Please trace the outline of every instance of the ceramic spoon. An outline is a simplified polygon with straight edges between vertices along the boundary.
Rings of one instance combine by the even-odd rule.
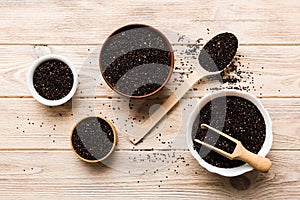
[[[152,129],[176,104],[187,92],[197,81],[206,76],[219,74],[231,63],[236,53],[238,45],[238,40],[233,34],[229,33],[223,33],[214,37],[209,41],[205,45],[200,52],[198,59],[193,61],[195,65],[195,70],[183,84],[176,90],[173,93],[142,125],[136,127],[130,135],[129,140],[134,144],[139,143]]]

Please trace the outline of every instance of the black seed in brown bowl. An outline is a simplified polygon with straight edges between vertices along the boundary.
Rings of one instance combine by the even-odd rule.
[[[207,129],[201,129],[200,125],[203,123],[207,124],[227,134],[240,141],[246,149],[256,154],[259,152],[263,145],[266,135],[266,127],[264,119],[258,108],[250,101],[241,97],[233,96],[225,96],[216,98],[206,104],[200,111],[193,124],[192,135],[193,139],[198,139],[230,153],[232,153],[235,148],[235,143]],[[194,148],[204,160],[214,166],[222,168],[231,168],[240,166],[244,164],[244,162],[236,160],[231,160],[214,152],[198,143],[194,142]]]
[[[72,71],[69,66],[65,63],[59,60],[53,59],[52,59],[41,63],[35,70],[33,76],[33,84],[35,89],[39,95],[46,99],[51,100],[58,100],[68,95],[71,90],[72,89],[74,80]]]
[[[238,40],[234,34],[225,32],[227,33],[222,33],[217,35],[214,37],[208,42],[206,44],[202,49],[200,52],[198,59],[201,66],[206,70],[210,72],[223,70],[223,69],[227,67],[228,65],[233,59],[236,54],[238,46]]]
[[[73,130],[71,137],[71,141],[72,147],[76,154],[81,158],[86,161],[91,162],[95,162],[100,161],[104,159],[111,153],[114,148],[116,141],[116,136],[115,131],[111,124],[107,121],[99,117],[89,117],[82,120],[77,124]]]
[[[162,33],[150,26],[137,24],[133,24],[120,28],[107,38],[101,50],[100,57],[100,69],[103,77],[109,86],[115,91],[125,96],[135,98],[139,98],[149,96],[157,92],[166,84],[170,77],[173,69],[174,61],[174,57],[171,45],[167,39]]]

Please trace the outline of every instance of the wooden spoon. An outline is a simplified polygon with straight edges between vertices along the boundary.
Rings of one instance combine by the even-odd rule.
[[[222,33],[212,38],[203,48],[200,52],[198,59],[193,61],[195,66],[195,70],[183,84],[176,90],[173,93],[142,125],[136,127],[132,133],[130,133],[129,140],[134,144],[139,143],[152,129],[175,105],[186,93],[196,82],[206,76],[219,74],[231,63],[236,53],[238,46],[238,41],[234,34],[228,33]]]

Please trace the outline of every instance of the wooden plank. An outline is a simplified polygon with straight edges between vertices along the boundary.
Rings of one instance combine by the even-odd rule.
[[[76,122],[87,116],[104,116],[111,120],[117,129],[118,135],[118,149],[187,149],[186,142],[186,129],[185,125],[188,117],[198,99],[184,99],[170,112],[152,132],[143,143],[136,146],[132,145],[127,138],[131,130],[148,118],[148,113],[153,111],[153,105],[160,104],[164,100],[129,101],[118,99],[77,99],[62,106],[49,108],[40,104],[32,99],[8,99],[0,98],[0,115],[2,120],[0,122],[1,129],[0,140],[0,149],[70,149],[69,139],[72,128]],[[292,149],[299,150],[300,134],[300,103],[299,98],[271,98],[269,99],[262,99],[262,102],[270,114],[273,124],[273,129],[274,139],[272,149]]]
[[[173,154],[173,152],[128,152],[124,151],[116,152],[111,159],[118,164],[114,166],[102,164],[87,164],[80,160],[70,151],[27,151],[23,152],[15,151],[1,151],[0,178],[0,197],[7,199],[15,199],[19,198],[26,199],[42,197],[44,199],[53,199],[53,197],[79,199],[89,198],[94,199],[104,197],[105,199],[124,198],[147,199],[167,198],[176,199],[206,198],[213,199],[268,199],[272,198],[279,199],[297,199],[300,194],[300,172],[298,167],[299,163],[299,151],[272,151],[268,156],[273,162],[273,166],[267,174],[263,174],[255,171],[250,172],[238,177],[232,178],[223,177],[210,173],[200,166],[190,153],[185,151],[181,152],[176,152],[173,162],[161,164],[163,161],[153,157],[153,153]],[[138,160],[140,165],[134,164],[129,158],[142,155],[148,159],[142,161]],[[149,161],[154,160],[155,162],[149,165]],[[128,166],[128,162],[133,163]]]
[[[35,60],[34,53],[36,48],[49,50],[53,53],[63,55],[70,59],[76,67],[80,76],[78,81],[80,82],[76,96],[79,97],[86,97],[119,96],[108,87],[100,74],[99,63],[99,54],[101,46],[59,46],[37,47],[28,45],[22,46],[0,46],[0,89],[2,97],[7,96],[30,96],[26,83],[26,74],[30,65]],[[300,69],[298,65],[300,54],[300,47],[296,46],[286,46],[282,47],[274,46],[240,46],[237,53],[242,57],[237,57],[240,63],[238,67],[243,78],[239,78],[241,82],[231,84],[226,82],[223,86],[227,87],[249,87],[245,89],[257,96],[264,97],[299,97],[300,77]],[[185,45],[174,45],[176,61],[174,73],[170,80],[166,86],[165,94],[169,95],[175,88],[180,86],[180,81],[185,80],[187,76],[190,65],[188,61],[192,62],[192,55],[187,55],[186,51],[190,51],[193,47]],[[196,84],[193,88],[185,97],[194,97],[203,96],[211,88],[202,81],[201,84]]]
[[[300,141],[300,94],[300,71],[298,66],[300,55],[300,27],[299,16],[300,4],[297,0],[274,1],[270,0],[260,1],[228,1],[224,0],[212,1],[183,0],[175,1],[99,1],[59,0],[47,1],[28,0],[24,1],[9,0],[0,2],[0,128],[0,199],[162,199],[298,199],[300,195],[299,145]],[[224,31],[234,32],[240,41],[239,53],[239,71],[232,74],[244,76],[235,84],[226,83],[218,86],[241,88],[261,98],[272,119],[274,139],[272,148],[267,157],[274,161],[270,173],[264,174],[253,171],[234,178],[226,178],[208,172],[200,166],[187,149],[185,123],[197,100],[216,86],[216,81],[202,81],[194,86],[180,102],[151,133],[143,143],[133,146],[127,139],[127,134],[141,121],[170,95],[190,73],[191,58],[199,53],[199,49],[213,36]],[[138,101],[118,96],[108,88],[100,75],[98,62],[101,45],[112,31],[122,26],[133,22],[153,25],[162,31],[169,38],[175,51],[176,64],[173,76],[164,90],[156,96]],[[42,55],[46,51],[66,56],[74,63],[79,73],[79,87],[74,99],[63,106],[49,108],[33,100],[27,90],[25,76],[36,55]],[[69,137],[75,122],[89,115],[100,115],[112,120],[116,127],[119,136],[117,148],[111,156],[101,164],[87,164],[76,157],[70,149]],[[200,45],[192,45],[197,38],[202,38]],[[190,55],[195,49],[195,55]]]
[[[135,22],[148,24],[156,27],[160,29],[166,29],[182,33],[194,39],[208,35],[212,35],[224,31],[230,31],[235,33],[240,37],[241,43],[248,44],[293,44],[300,39],[299,37],[300,27],[298,22],[300,5],[298,1],[294,0],[278,1],[268,0],[263,2],[258,0],[252,1],[229,1],[222,0],[209,2],[192,0],[188,1],[169,1],[165,2],[149,1],[138,1],[130,0],[125,3],[122,1],[102,1],[100,2],[95,0],[86,2],[79,1],[46,1],[40,1],[31,0],[27,1],[1,1],[0,6],[0,26],[2,30],[0,36],[0,43],[5,44],[95,44],[103,42],[108,35],[114,30],[126,24]]]

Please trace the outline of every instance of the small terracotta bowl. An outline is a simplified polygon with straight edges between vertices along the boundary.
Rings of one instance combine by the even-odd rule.
[[[72,132],[70,137],[70,141],[71,147],[75,155],[82,160],[89,163],[95,163],[100,162],[104,160],[112,154],[117,144],[117,134],[114,125],[108,120],[102,117],[96,116],[98,117],[90,116],[92,117],[88,117],[84,118],[80,121],[73,127]],[[113,139],[112,146],[109,152],[104,155],[100,158],[93,159],[89,159],[82,156],[78,153],[74,147],[73,135],[75,134],[74,132],[77,127],[85,121],[90,120],[88,119],[93,119],[102,120],[111,128],[113,135],[114,138]],[[90,129],[86,129],[85,134],[91,134],[91,133],[87,131]],[[86,148],[94,148],[94,146],[86,146]],[[81,142],[83,141],[81,140],[80,140]]]

